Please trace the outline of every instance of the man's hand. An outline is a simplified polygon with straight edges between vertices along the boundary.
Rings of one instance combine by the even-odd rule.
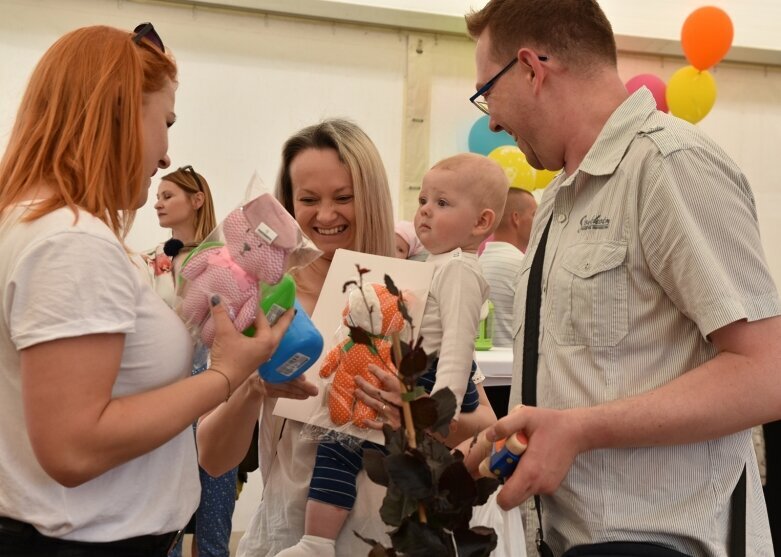
[[[528,437],[529,444],[513,474],[508,478],[496,500],[502,509],[508,510],[519,505],[525,500],[535,494],[550,494],[556,490],[568,472],[576,456],[586,448],[578,417],[580,409],[562,411],[526,406],[518,406],[508,415],[486,430],[486,438],[490,441],[506,437],[520,431]]]

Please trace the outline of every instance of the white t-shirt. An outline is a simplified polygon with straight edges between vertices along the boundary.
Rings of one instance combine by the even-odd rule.
[[[46,474],[35,457],[26,430],[21,392],[20,350],[52,340],[101,333],[124,333],[125,340],[120,369],[111,394],[116,398],[164,386],[189,375],[192,356],[191,340],[182,322],[142,280],[118,240],[104,223],[81,211],[76,224],[70,209],[60,209],[29,223],[18,222],[26,205],[14,207],[0,222],[0,414],[0,515],[33,524],[44,535],[73,540],[99,542],[173,531],[184,527],[198,504],[200,489],[193,433],[190,426],[158,449],[125,463],[75,488],[65,488]]]

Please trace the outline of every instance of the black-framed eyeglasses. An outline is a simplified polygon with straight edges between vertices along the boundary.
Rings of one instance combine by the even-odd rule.
[[[487,115],[489,114],[488,106],[486,100],[477,100],[482,96],[488,91],[489,91],[502,75],[509,71],[518,60],[516,56],[493,77],[487,82],[469,98],[469,101],[477,107],[481,111]],[[544,55],[538,55],[537,57],[540,61],[544,62],[548,60],[548,56]]]
[[[189,173],[195,181],[199,191],[204,192],[203,185],[197,173],[190,164],[182,167],[178,170]]]
[[[145,38],[153,45],[160,49],[161,52],[165,53],[165,48],[162,40],[151,22],[146,22],[138,25],[134,30],[133,42],[140,44],[141,40]]]

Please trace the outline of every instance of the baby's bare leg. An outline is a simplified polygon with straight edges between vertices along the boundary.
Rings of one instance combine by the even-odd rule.
[[[350,511],[346,509],[318,501],[309,499],[307,503],[305,518],[305,534],[334,540],[338,537]]]
[[[339,535],[350,511],[343,508],[310,499],[307,503],[305,518],[305,534],[298,544],[277,554],[277,557],[335,557],[335,540]]]

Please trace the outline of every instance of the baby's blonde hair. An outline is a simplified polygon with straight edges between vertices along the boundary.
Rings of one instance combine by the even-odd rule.
[[[498,224],[502,217],[509,187],[509,181],[502,167],[490,158],[473,153],[461,153],[442,160],[435,164],[430,170],[445,170],[453,172],[465,187],[462,188],[479,210],[489,209],[493,211],[495,215],[494,226],[486,236],[490,235]]]

